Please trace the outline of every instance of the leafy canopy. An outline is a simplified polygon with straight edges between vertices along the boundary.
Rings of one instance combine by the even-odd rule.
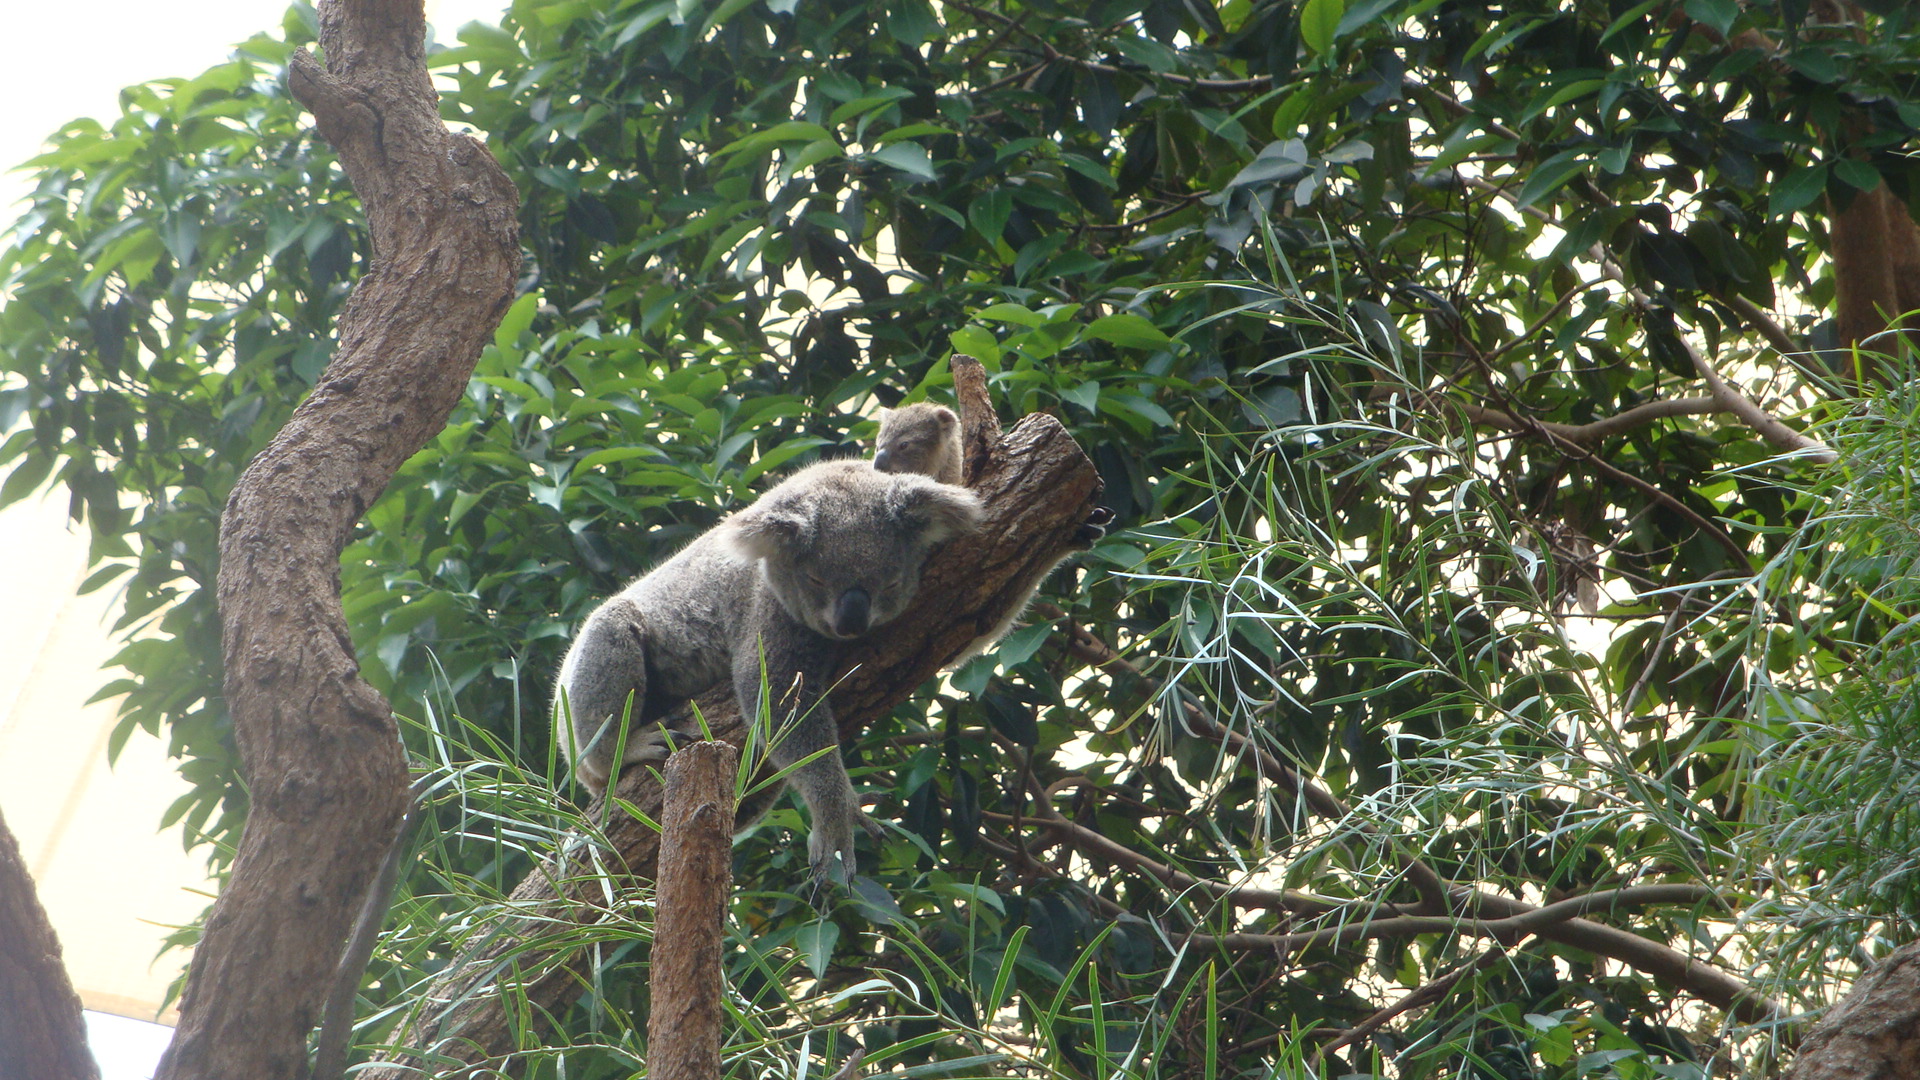
[[[1805,521],[1825,500],[1748,425],[1683,409],[1557,442],[1540,425],[1575,427],[1703,393],[1690,349],[1789,420],[1845,410],[1869,390],[1821,316],[1835,296],[1831,214],[1885,183],[1898,204],[1920,197],[1915,26],[1905,8],[1716,0],[1483,4],[1433,0],[1021,3],[830,0],[516,0],[500,27],[471,24],[434,56],[447,118],[482,132],[523,193],[524,286],[443,433],[403,469],[342,561],[341,592],[368,677],[410,719],[417,750],[460,778],[496,759],[521,788],[472,787],[440,808],[443,830],[372,993],[387,1001],[449,960],[437,919],[506,892],[544,850],[527,817],[568,824],[543,711],[559,654],[593,603],[746,500],[770,473],[870,437],[872,405],[944,394],[949,350],[982,357],[1008,412],[1055,411],[1095,458],[1123,529],[1049,583],[1043,597],[1129,661],[1100,668],[1039,618],[852,748],[882,814],[912,833],[872,852],[873,888],[818,921],[786,891],[802,876],[794,809],[776,811],[741,848],[733,977],[773,1058],[847,1054],[848,1039],[800,1041],[824,994],[884,974],[835,1006],[874,1061],[966,1058],[952,1067],[1149,1075],[1301,1067],[1312,1046],[1425,984],[1443,1000],[1334,1053],[1392,1075],[1701,1076],[1721,1023],[1642,970],[1558,942],[1421,931],[1279,951],[1218,936],[1363,921],[1375,904],[1416,904],[1416,863],[1454,884],[1538,900],[1651,881],[1713,885],[1748,922],[1685,907],[1620,910],[1605,919],[1740,972],[1783,1001],[1818,1000],[1842,958],[1912,934],[1915,893],[1905,863],[1825,909],[1817,858],[1786,847],[1764,797],[1755,768],[1789,738],[1822,763],[1831,689],[1906,606],[1866,599]],[[223,861],[246,811],[220,691],[215,532],[232,479],[324,369],[333,321],[366,256],[354,195],[283,89],[288,50],[313,38],[313,11],[303,5],[204,75],[130,87],[117,120],[71,122],[32,163],[37,187],[1,258],[0,504],[57,480],[94,536],[95,587],[124,589],[123,726],[165,733],[194,789],[168,816]],[[620,1046],[567,1067],[610,1076],[636,1050],[634,958],[611,950],[603,981],[550,1038]],[[1356,809],[1340,823],[1311,816],[1252,750],[1293,765]],[[1244,891],[1286,886],[1315,898],[1288,920]],[[1029,1040],[1010,1044],[982,1029],[1005,1007]],[[1034,817],[1055,811],[1134,859]],[[1176,888],[1140,858],[1218,885]],[[1768,330],[1815,351],[1776,355]]]

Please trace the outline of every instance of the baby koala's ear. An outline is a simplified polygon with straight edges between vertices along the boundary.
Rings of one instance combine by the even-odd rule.
[[[984,506],[976,495],[968,489],[936,482],[916,474],[898,474],[891,501],[895,518],[917,533],[919,542],[929,545],[976,531],[985,516]]]
[[[775,558],[782,553],[810,543],[813,526],[812,518],[797,506],[772,506],[759,504],[742,511],[726,524],[724,538],[737,553],[750,561]]]

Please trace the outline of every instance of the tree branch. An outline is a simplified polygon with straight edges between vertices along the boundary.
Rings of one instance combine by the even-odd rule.
[[[1713,398],[1725,412],[1735,415],[1777,450],[1803,457],[1818,464],[1831,464],[1838,460],[1837,454],[1823,443],[1796,431],[1769,414],[1757,404],[1726,382],[1684,334],[1677,334],[1696,370],[1707,383]]]
[[[81,1004],[62,961],[60,945],[35,890],[32,878],[12,831],[0,819],[0,1080],[98,1080],[100,1072],[88,1048]]]
[[[212,910],[185,987],[182,1023],[158,1070],[161,1078],[234,1077],[293,1080],[307,1074],[306,1041],[340,960],[342,943],[406,807],[406,765],[388,702],[361,678],[339,601],[339,557],[360,518],[403,462],[442,428],[511,296],[519,261],[516,190],[479,142],[447,131],[425,66],[422,0],[331,0],[320,5],[320,35],[328,67],[296,54],[289,85],[335,148],[368,218],[371,257],[340,318],[338,350],[313,392],[237,481],[222,516],[218,591],[223,627],[225,690],[252,802],[229,882]]]
[[[1494,427],[1520,434],[1532,434],[1535,426],[1562,441],[1584,446],[1664,418],[1686,415],[1703,415],[1731,411],[1713,397],[1687,397],[1646,402],[1605,418],[1578,425],[1518,417],[1501,410],[1459,401],[1452,401],[1472,423]]]

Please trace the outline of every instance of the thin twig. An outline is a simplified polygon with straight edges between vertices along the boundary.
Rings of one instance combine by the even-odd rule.
[[[1335,1037],[1319,1046],[1309,1060],[1309,1068],[1317,1073],[1328,1054],[1367,1037],[1396,1017],[1414,1009],[1439,1002],[1467,975],[1483,969],[1506,955],[1506,948],[1497,945],[1469,963],[1461,965],[1451,972],[1421,985],[1398,1000],[1370,1015],[1357,1024],[1338,1033]]]

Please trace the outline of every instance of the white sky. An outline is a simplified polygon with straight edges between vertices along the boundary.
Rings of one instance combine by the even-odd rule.
[[[280,25],[284,0],[195,0],[163,4],[148,0],[0,0],[0,102],[0,189],[0,227],[11,222],[28,187],[24,174],[10,170],[40,152],[46,134],[81,115],[107,120],[117,115],[117,94],[121,87],[156,78],[189,77],[226,59],[235,43]],[[89,1014],[90,1031],[104,1080],[143,1080],[150,1076],[169,1029],[100,1014]],[[428,16],[439,40],[451,42],[458,26],[475,19],[494,21],[508,0],[427,0]],[[146,843],[152,839],[153,821],[127,822],[129,837],[83,837],[91,850],[114,850],[116,843]],[[177,889],[176,883],[147,883],[157,889]],[[152,956],[139,955],[128,962],[146,965]],[[0,579],[0,594],[10,594],[9,582]]]

